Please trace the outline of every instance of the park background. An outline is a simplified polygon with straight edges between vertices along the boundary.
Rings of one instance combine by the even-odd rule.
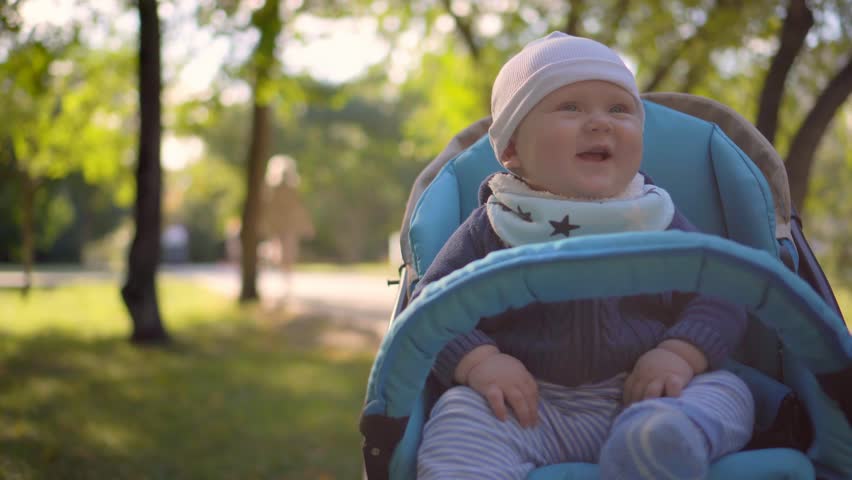
[[[793,198],[814,251],[831,280],[847,318],[852,307],[852,0],[529,0],[91,0],[0,0],[0,477],[13,479],[282,478],[358,478],[360,474],[358,419],[369,367],[392,307],[398,263],[395,238],[414,177],[460,129],[488,114],[491,82],[502,63],[525,42],[554,30],[589,36],[613,46],[626,58],[643,91],[685,91],[726,103],[755,124],[785,159]],[[267,201],[269,165],[297,166],[290,183],[312,223],[293,270],[283,271],[263,219],[285,211]]]

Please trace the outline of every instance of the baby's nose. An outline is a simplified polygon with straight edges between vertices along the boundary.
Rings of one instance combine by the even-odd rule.
[[[611,124],[608,119],[605,115],[597,114],[592,114],[589,118],[586,124],[587,129],[591,131],[609,131],[611,128]]]

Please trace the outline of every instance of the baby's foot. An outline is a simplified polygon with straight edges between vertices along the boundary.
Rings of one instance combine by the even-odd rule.
[[[616,425],[602,449],[600,458],[601,478],[608,480],[668,479],[681,480],[705,479],[709,465],[707,447],[703,434],[691,420],[678,410],[672,409],[659,409],[647,410],[640,407],[635,416],[629,415]]]

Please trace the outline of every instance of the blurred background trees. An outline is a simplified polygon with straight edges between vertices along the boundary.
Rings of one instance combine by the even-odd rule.
[[[295,158],[302,180],[299,187],[314,220],[317,235],[303,247],[303,257],[311,261],[350,262],[382,260],[387,254],[387,235],[398,229],[412,179],[458,130],[488,114],[491,83],[500,65],[526,42],[555,29],[588,36],[610,44],[627,58],[643,90],[682,91],[717,99],[756,123],[787,161],[794,201],[805,219],[805,227],[825,268],[839,281],[852,282],[852,189],[852,101],[852,0],[599,0],[411,0],[235,0],[161,1],[163,63],[163,228],[181,224],[188,233],[188,261],[211,262],[225,260],[226,244],[243,224],[243,298],[253,298],[258,235],[254,230],[265,163],[275,153]],[[19,0],[0,4],[0,139],[0,262],[115,263],[115,249],[127,248],[133,193],[137,122],[135,2],[83,2],[52,0]],[[43,10],[58,3],[71,5],[64,16]]]

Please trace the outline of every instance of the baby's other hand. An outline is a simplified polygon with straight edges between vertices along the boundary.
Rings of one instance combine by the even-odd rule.
[[[496,417],[504,422],[508,417],[507,404],[512,408],[519,422],[522,427],[532,427],[537,423],[538,405],[538,387],[534,378],[519,360],[509,355],[501,353],[493,353],[471,368],[467,376],[467,385],[483,396],[491,407]]]
[[[625,381],[623,396],[625,406],[638,401],[651,398],[656,398],[664,396],[675,397],[679,396],[683,388],[690,382],[694,375],[694,371],[687,361],[679,355],[668,350],[657,347],[643,354],[637,361],[632,371]]]

